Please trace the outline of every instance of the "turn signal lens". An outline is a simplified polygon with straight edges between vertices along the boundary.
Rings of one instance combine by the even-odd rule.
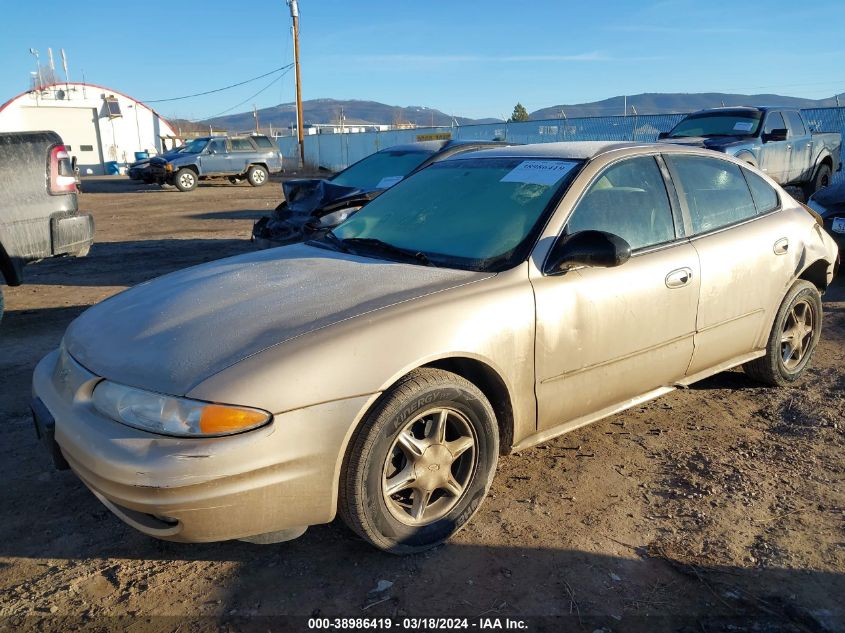
[[[254,429],[271,421],[272,417],[267,411],[239,406],[223,405],[160,394],[122,385],[105,380],[95,387],[92,397],[93,406],[101,413],[111,419],[129,426],[151,432],[174,436],[191,437],[228,435]]]
[[[208,405],[203,408],[200,418],[199,425],[201,434],[227,434],[255,427],[267,421],[267,414],[258,411],[217,405]]]

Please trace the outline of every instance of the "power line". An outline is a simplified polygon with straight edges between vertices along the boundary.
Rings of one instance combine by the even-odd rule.
[[[168,102],[187,99],[195,97],[207,95],[223,91],[250,83],[281,71],[289,70],[294,64],[288,64],[256,77],[220,88],[203,92],[178,97],[152,100],[150,99],[141,100],[147,103],[157,103]]]
[[[283,78],[292,67],[290,64],[282,74],[275,78],[268,84],[260,90],[237,104],[219,113],[206,117],[202,120],[212,119],[223,115],[243,105],[267,90]]]

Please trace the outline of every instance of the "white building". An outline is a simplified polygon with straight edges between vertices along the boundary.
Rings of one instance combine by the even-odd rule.
[[[0,132],[52,130],[60,135],[83,175],[107,173],[107,163],[115,162],[120,166],[135,161],[135,152],[147,151],[152,154],[162,152],[162,139],[171,139],[177,135],[171,125],[156,112],[142,103],[115,90],[91,84],[73,82],[53,84],[22,93],[0,106]]]

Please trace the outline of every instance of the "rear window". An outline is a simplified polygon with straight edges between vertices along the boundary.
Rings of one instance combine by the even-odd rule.
[[[254,147],[248,138],[231,138],[230,141],[232,151],[251,151],[255,149]]]
[[[668,154],[664,157],[672,172],[672,176],[678,190],[684,198],[690,213],[693,227],[693,234],[706,233],[754,217],[757,211],[748,186],[739,166],[724,160],[698,156],[672,155]]]
[[[761,116],[760,111],[718,111],[690,115],[676,125],[670,133],[670,137],[675,138],[691,137],[746,136],[754,136],[759,128]]]
[[[252,138],[252,139],[255,144],[260,148],[273,149],[274,147],[273,143],[269,138],[262,136],[256,136]]]

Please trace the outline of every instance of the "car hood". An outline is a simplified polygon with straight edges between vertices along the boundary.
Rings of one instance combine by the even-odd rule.
[[[69,326],[64,339],[65,348],[78,362],[97,375],[120,383],[172,395],[184,395],[200,382],[237,362],[277,344],[368,312],[491,276],[487,273],[420,266],[342,254],[303,243],[215,261],[177,272],[141,284],[88,309]]]

